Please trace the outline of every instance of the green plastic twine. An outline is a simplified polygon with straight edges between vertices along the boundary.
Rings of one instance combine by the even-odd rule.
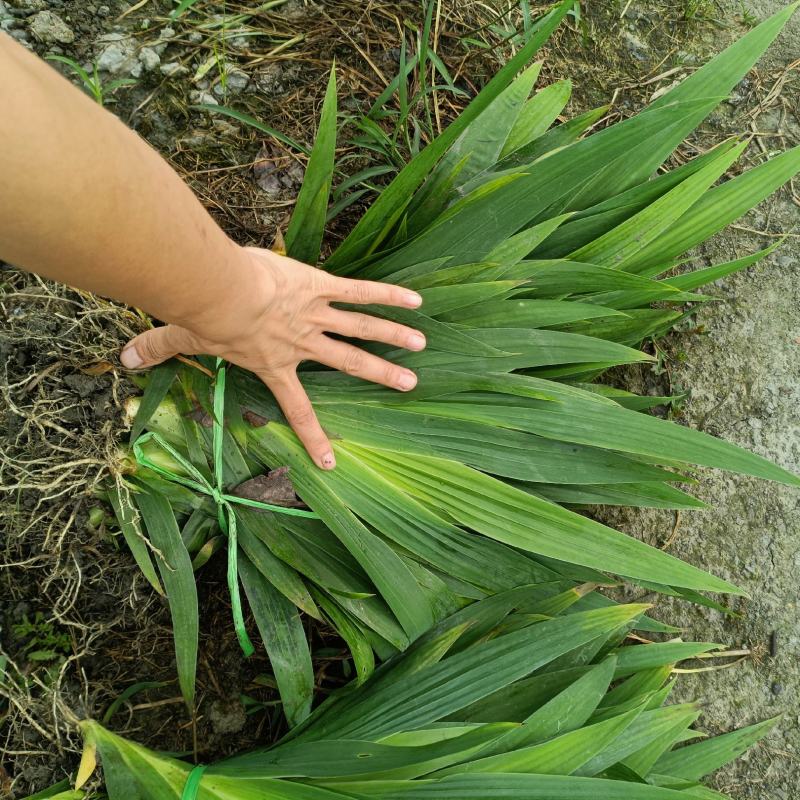
[[[207,768],[207,765],[196,765],[188,776],[181,796],[181,800],[196,800],[199,790],[200,784],[203,774]]]
[[[214,394],[212,432],[213,470],[214,485],[210,483],[200,471],[156,432],[148,432],[140,436],[133,445],[133,453],[137,462],[172,482],[178,483],[200,493],[210,496],[216,504],[219,527],[228,539],[227,581],[231,600],[235,630],[242,650],[246,656],[252,655],[254,649],[244,623],[238,579],[238,550],[236,517],[233,504],[295,516],[318,519],[318,515],[311,511],[289,508],[231,495],[224,492],[223,477],[224,398],[225,394],[226,369],[222,360],[218,358]],[[188,475],[182,476],[155,463],[144,453],[143,446],[151,440],[173,458]]]

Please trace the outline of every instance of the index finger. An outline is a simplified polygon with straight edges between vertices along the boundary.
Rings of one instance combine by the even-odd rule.
[[[344,302],[362,305],[374,304],[394,306],[408,308],[418,308],[422,303],[422,298],[417,292],[395,285],[373,281],[359,280],[337,277],[333,277],[333,283],[331,289],[331,299],[335,301]]]

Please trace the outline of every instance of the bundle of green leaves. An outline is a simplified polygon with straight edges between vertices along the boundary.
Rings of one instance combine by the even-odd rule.
[[[353,683],[325,701],[311,717],[276,745],[228,759],[202,770],[123,739],[93,722],[84,723],[84,778],[100,752],[109,800],[335,800],[377,798],[384,800],[495,800],[500,797],[534,800],[719,800],[725,796],[700,784],[701,778],[739,755],[768,731],[772,722],[761,723],[710,739],[692,727],[700,714],[695,703],[664,705],[675,682],[669,679],[676,661],[709,653],[716,644],[675,642],[620,646],[630,628],[637,625],[645,606],[625,605],[573,613],[573,608],[558,609],[538,585],[494,595],[454,614],[417,639],[405,652],[383,665],[363,684]]]
[[[328,473],[314,467],[264,386],[252,375],[233,369],[225,389],[223,486],[229,490],[258,475],[285,481],[318,520],[237,507],[240,579],[269,655],[290,725],[309,716],[313,692],[311,660],[299,611],[332,624],[351,649],[359,683],[368,679],[376,663],[406,649],[442,619],[470,602],[520,586],[545,583],[557,598],[581,585],[580,610],[614,606],[596,587],[624,581],[717,606],[705,593],[742,593],[737,587],[576,512],[575,507],[610,504],[684,509],[703,505],[682,489],[689,465],[698,463],[800,486],[800,479],[754,454],[646,412],[666,398],[642,397],[596,382],[607,368],[653,360],[633,346],[668,329],[709,298],[693,290],[759,261],[771,248],[735,261],[674,275],[686,253],[757,204],[800,170],[800,148],[777,155],[727,181],[719,182],[747,146],[745,141],[729,140],[673,170],[663,163],[755,63],[799,5],[795,3],[766,21],[637,115],[584,137],[603,108],[551,127],[568,99],[568,83],[557,83],[531,95],[539,65],[525,66],[573,4],[567,0],[542,19],[530,39],[448,128],[400,171],[322,267],[336,274],[401,283],[424,295],[422,310],[369,309],[424,331],[429,348],[417,354],[374,345],[371,350],[419,372],[418,388],[400,394],[312,364],[303,367],[301,379],[334,443],[338,468]],[[198,640],[198,604],[193,570],[222,544],[213,500],[135,463],[110,495],[123,532],[149,581],[168,596],[174,624],[179,677],[188,705],[193,703]],[[142,398],[134,403],[134,438],[146,428],[158,433],[202,474],[210,475],[212,380],[200,370],[173,363],[154,370]],[[336,129],[335,83],[331,75],[316,141],[286,239],[289,255],[310,262],[318,261],[333,170]],[[181,470],[161,449],[147,452]],[[156,556],[155,563],[139,525],[140,518]],[[669,630],[651,620],[650,630]]]

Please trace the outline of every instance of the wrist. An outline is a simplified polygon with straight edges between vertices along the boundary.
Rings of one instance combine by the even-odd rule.
[[[224,260],[224,267],[220,268],[215,276],[216,280],[210,280],[193,292],[194,302],[169,321],[186,328],[202,339],[218,342],[227,342],[240,337],[246,332],[251,332],[263,315],[275,294],[275,281],[273,273],[264,259],[255,259],[247,249],[230,240],[230,252]]]

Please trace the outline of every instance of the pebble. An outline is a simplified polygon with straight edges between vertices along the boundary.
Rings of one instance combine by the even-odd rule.
[[[138,57],[145,70],[150,71],[154,70],[160,66],[160,56],[152,47],[143,47],[140,51]]]
[[[779,683],[773,683],[771,687],[771,691],[773,695],[777,696],[783,693],[783,686]]]
[[[205,91],[191,90],[189,94],[190,101],[195,104],[207,104],[216,105],[218,104],[217,99],[214,95]]]
[[[241,70],[235,69],[230,69],[227,74],[224,83],[221,81],[215,85],[213,91],[219,96],[223,96],[226,94],[237,94],[243,91],[249,84],[249,76]]]
[[[188,74],[190,70],[177,61],[160,64],[160,72],[167,77],[173,77]]]
[[[98,52],[96,62],[98,69],[112,74],[129,74],[137,78],[141,73],[143,64],[137,59],[136,44],[133,38],[119,33],[109,33],[100,37],[97,41]]]
[[[57,42],[69,44],[75,41],[75,34],[58,15],[50,11],[42,10],[31,17],[29,23],[30,32],[40,43],[51,44]]]
[[[624,31],[622,37],[626,47],[636,59],[642,61],[647,60],[649,48],[647,44],[640,39],[636,34],[630,31]]]

